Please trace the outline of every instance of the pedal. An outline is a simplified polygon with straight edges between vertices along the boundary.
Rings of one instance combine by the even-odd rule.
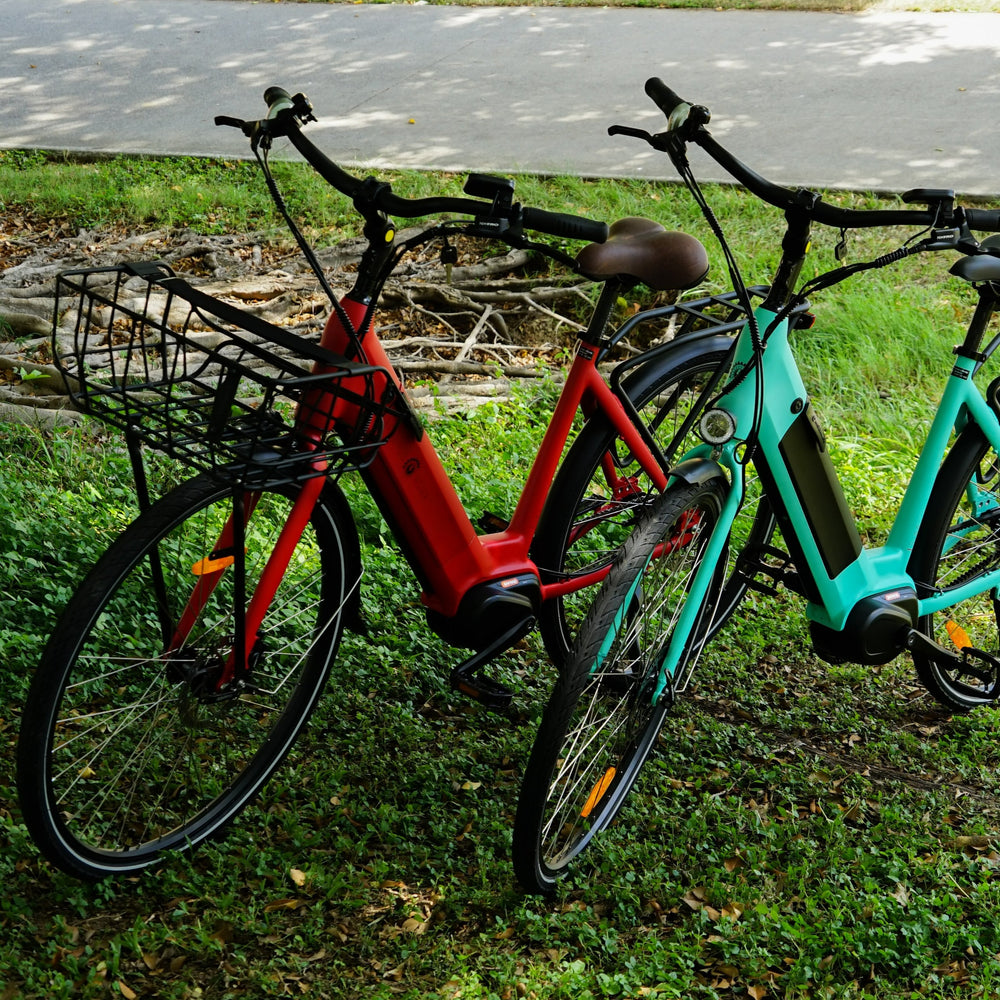
[[[771,596],[776,595],[781,585],[794,593],[802,594],[802,590],[800,580],[790,555],[782,550],[769,546],[757,546],[751,551],[743,550],[737,560],[736,573],[743,577],[749,589]],[[760,575],[767,579],[756,579]]]
[[[1000,660],[993,655],[967,645],[958,652],[948,649],[917,630],[912,630],[907,637],[907,648],[911,651],[948,663],[954,669],[981,682],[985,686],[984,696],[990,700],[998,700],[1000,696]],[[979,661],[983,666],[976,665],[973,661]]]
[[[480,672],[484,665],[517,642],[534,627],[535,617],[528,617],[505,632],[486,648],[476,653],[454,668],[450,675],[450,684],[456,690],[472,698],[491,710],[500,711],[505,710],[510,704],[513,698],[513,693],[510,689]]]
[[[482,674],[475,674],[463,675],[457,678],[454,671],[451,680],[452,685],[455,689],[482,704],[487,708],[494,711],[503,711],[507,709],[513,700],[513,691],[489,677]]]

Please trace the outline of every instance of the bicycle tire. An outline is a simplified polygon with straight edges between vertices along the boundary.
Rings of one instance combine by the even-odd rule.
[[[958,436],[940,469],[928,501],[925,518],[918,533],[909,567],[921,597],[950,590],[1000,566],[1000,459],[978,426],[970,423]],[[917,628],[949,649],[961,644],[956,640],[998,657],[997,617],[991,592],[986,592],[935,615],[922,616]],[[950,663],[914,652],[914,661],[919,679],[937,700],[953,711],[966,712],[995,700],[988,692],[996,681],[995,672],[980,661],[971,662],[968,672]]]
[[[622,447],[611,424],[602,413],[590,418],[569,450],[553,481],[532,546],[532,555],[544,583],[583,574],[612,563],[656,491]],[[732,339],[721,335],[708,335],[677,342],[676,349],[639,369],[624,389],[662,447],[671,441],[710,376],[729,363]],[[748,546],[765,546],[771,540],[776,524],[772,509],[762,495],[751,468],[747,469],[747,498],[734,524],[730,549],[730,570],[716,620],[711,624],[711,635],[718,631],[738,607],[748,588],[748,578],[735,571],[737,555]],[[589,590],[547,600],[540,609],[539,628],[549,657],[560,669],[568,660],[577,634],[594,594]],[[633,477],[631,494],[620,501],[609,497],[608,482],[601,467],[605,455],[614,455],[621,478]],[[677,457],[703,442],[692,430],[677,448]]]
[[[138,517],[112,544],[84,579],[56,625],[30,686],[18,745],[17,784],[25,825],[44,856],[57,867],[85,881],[137,873],[171,851],[188,849],[219,833],[250,803],[288,752],[317,703],[337,649],[360,571],[357,536],[348,505],[338,487],[326,484],[260,630],[248,682],[221,695],[215,678],[234,641],[234,570],[225,570],[181,648],[169,649],[171,633],[232,507],[232,491],[201,475],[177,487]],[[246,591],[249,595],[297,490],[296,486],[261,493],[246,526]]]
[[[512,857],[516,879],[529,893],[550,894],[569,866],[618,813],[655,744],[669,706],[669,698],[654,705],[652,695],[667,642],[728,491],[726,482],[720,477],[698,485],[678,484],[655,501],[626,543],[581,629],[574,657],[558,679],[543,714],[522,781],[513,832]],[[720,570],[704,602],[679,670],[690,672],[707,639],[707,629],[721,593],[723,574]],[[671,546],[653,559],[656,549],[667,542]]]

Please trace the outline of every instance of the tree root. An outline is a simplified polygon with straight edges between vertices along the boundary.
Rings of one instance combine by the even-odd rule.
[[[392,362],[407,383],[436,381],[451,403],[464,397],[482,401],[481,385],[490,385],[489,399],[508,394],[511,381],[553,374],[557,352],[566,352],[581,331],[591,305],[593,285],[572,275],[563,283],[547,275],[540,281],[525,273],[532,261],[522,249],[484,259],[482,243],[458,242],[461,260],[448,271],[431,250],[409,256],[388,280],[380,306],[378,333]],[[49,335],[55,314],[56,274],[69,269],[117,266],[122,260],[164,260],[198,287],[276,325],[315,341],[331,307],[298,251],[275,247],[258,235],[216,236],[160,230],[148,233],[86,232],[41,240],[20,234],[12,243],[20,247],[18,262],[0,272],[0,379],[4,384],[4,407],[21,404],[37,410],[40,396],[68,400],[66,383],[52,365]],[[348,290],[365,241],[353,238],[317,252],[337,295]],[[76,321],[73,308],[56,320],[68,338]],[[416,385],[416,399],[425,395]]]

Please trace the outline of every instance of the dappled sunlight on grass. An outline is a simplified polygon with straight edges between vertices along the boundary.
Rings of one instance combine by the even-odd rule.
[[[509,861],[510,829],[521,773],[554,673],[534,635],[506,654],[495,669],[518,693],[509,715],[494,715],[452,693],[446,676],[460,655],[430,634],[408,566],[359,480],[345,482],[363,542],[366,633],[347,636],[322,703],[288,762],[223,842],[165,862],[135,881],[82,886],[48,868],[25,837],[12,788],[13,756],[26,682],[55,619],[83,572],[135,512],[122,441],[93,426],[47,435],[5,424],[0,427],[0,580],[3,709],[0,713],[0,871],[7,891],[0,903],[0,992],[5,996],[263,996],[549,998],[896,998],[995,995],[1000,981],[997,866],[1000,862],[1000,713],[951,716],[923,694],[906,657],[878,667],[822,664],[808,646],[802,600],[790,592],[753,595],[709,649],[688,693],[676,706],[636,792],[616,824],[548,903],[526,898],[514,886]],[[947,278],[939,256],[910,262],[818,297],[816,326],[793,340],[865,537],[875,542],[883,535],[970,305],[965,285]],[[552,386],[542,383],[465,417],[438,416],[431,429],[472,510],[510,511],[516,490],[497,470],[524,470],[552,401]],[[90,226],[106,222],[123,185],[162,181],[196,193],[203,176],[193,167],[122,163],[74,169],[30,157],[16,165],[0,154],[12,204],[26,203],[57,179],[38,211]],[[686,199],[670,185],[523,179],[527,201],[586,214],[648,214],[703,233]],[[711,188],[710,197],[746,261],[748,280],[766,280],[781,219],[731,190]],[[265,216],[250,197],[218,211],[214,226],[260,225]],[[200,209],[195,197],[180,216],[162,219],[154,197],[129,224],[192,225]],[[898,246],[897,236],[866,234],[851,242],[852,260]],[[335,225],[342,208],[310,199],[308,187],[301,196],[315,228]],[[402,174],[400,188],[413,195],[456,179]],[[832,239],[822,238],[809,265],[819,272],[833,264]],[[177,467],[156,463],[154,492],[178,481]],[[206,191],[236,167],[203,166]],[[712,246],[714,290],[728,283]],[[840,194],[840,203],[871,204],[868,196]]]

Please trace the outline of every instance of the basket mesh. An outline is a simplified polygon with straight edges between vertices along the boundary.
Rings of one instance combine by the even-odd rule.
[[[129,430],[151,447],[225,481],[261,487],[300,481],[315,475],[335,475],[365,466],[410,410],[386,369],[353,363],[225,303],[215,303],[222,318],[213,312],[213,301],[176,278],[165,265],[124,265],[65,272],[58,278],[53,353],[78,407],[118,428]],[[303,359],[313,360],[312,370],[303,366]]]

